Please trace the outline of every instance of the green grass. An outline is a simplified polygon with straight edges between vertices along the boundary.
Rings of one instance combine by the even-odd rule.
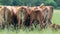
[[[60,25],[59,21],[60,23],[60,10],[54,10],[53,16],[52,19],[52,23],[55,23]]]
[[[60,30],[52,30],[51,28],[43,29],[41,32],[40,29],[38,27],[37,28],[33,28],[35,29],[31,31],[30,32],[28,28],[24,29],[16,30],[13,29],[7,30],[8,29],[0,30],[0,34],[60,34]],[[55,8],[52,19],[52,23],[54,23],[60,25],[60,10],[56,10]]]

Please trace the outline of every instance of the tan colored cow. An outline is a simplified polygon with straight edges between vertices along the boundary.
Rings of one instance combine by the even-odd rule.
[[[7,27],[8,28],[11,22],[12,18],[12,10],[11,6],[4,6],[3,10],[1,11],[4,11],[4,22],[5,20],[4,24],[5,22],[5,27]]]
[[[19,27],[23,26],[27,18],[28,14],[27,10],[28,11],[27,9],[29,8],[26,6],[20,6],[20,7],[17,12],[17,13],[18,25]]]

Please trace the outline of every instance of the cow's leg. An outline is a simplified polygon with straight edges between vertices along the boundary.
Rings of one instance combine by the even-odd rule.
[[[51,20],[49,19],[47,19],[46,23],[47,23],[46,27],[51,24],[52,24]]]
[[[9,23],[9,17],[10,19],[9,15],[10,17],[8,10],[6,12],[6,8],[5,11],[5,28],[8,28],[9,26],[8,27]]]
[[[25,19],[23,19],[20,25],[21,25],[22,29],[24,26]]]
[[[22,13],[22,22],[21,26],[24,27],[24,25],[26,18],[26,14],[23,15]]]
[[[11,16],[10,12],[7,12],[7,21],[6,22],[8,30],[10,26],[10,22]]]
[[[25,25],[24,27],[25,23],[26,19],[27,19],[27,15],[25,15],[22,22],[22,26],[24,29]]]
[[[30,28],[32,28],[33,17],[31,17],[30,20]]]
[[[7,22],[7,27],[9,30],[9,22]]]
[[[40,17],[36,18],[38,19],[41,29],[43,29],[43,24]]]
[[[5,10],[4,15],[4,19],[5,23],[4,21],[5,25],[5,28],[7,28],[7,14]]]
[[[22,20],[19,19],[18,22],[18,28],[21,28],[21,24]]]
[[[9,19],[7,18],[5,23],[7,24],[5,26],[8,30],[9,28]]]
[[[49,22],[50,23],[52,23],[50,19]]]

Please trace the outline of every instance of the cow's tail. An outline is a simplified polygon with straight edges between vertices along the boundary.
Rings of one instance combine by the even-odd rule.
[[[49,27],[55,29],[60,29],[60,25],[54,24],[50,24]]]

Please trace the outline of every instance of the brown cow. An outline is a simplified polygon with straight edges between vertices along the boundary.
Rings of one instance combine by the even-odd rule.
[[[48,10],[48,15],[47,20],[48,18],[49,23],[51,23],[52,16],[53,14],[53,7],[51,6],[46,6]]]
[[[43,23],[44,21],[45,25],[51,24],[51,20],[53,12],[53,7],[51,6],[45,6],[44,4],[39,7],[43,9],[46,8],[47,8],[47,11],[45,11],[41,12],[46,14],[43,14],[44,20],[43,18]]]
[[[12,19],[12,23],[15,29],[16,29],[18,23],[17,19],[18,21],[17,16],[17,12],[20,7],[18,6],[12,6],[12,15],[13,13]]]
[[[46,6],[46,7],[48,11],[46,13],[46,26],[47,26],[52,23],[51,21],[53,13],[53,7],[51,6]]]
[[[39,23],[42,30],[43,27],[41,19],[42,15],[41,17],[41,10],[39,9],[42,9],[37,7],[33,7],[31,8],[30,19],[30,28],[32,25],[33,21],[39,21]]]
[[[8,29],[10,22],[11,24],[11,18],[12,20],[11,16],[12,18],[12,11],[11,6],[5,6],[2,11],[4,11],[4,22],[5,20],[4,24],[5,22],[5,27],[7,27]]]
[[[41,14],[40,12],[41,15],[40,16],[41,20],[40,18],[42,25],[41,23],[43,29],[44,27],[45,29],[45,22],[46,18],[45,20],[47,14],[47,10],[48,11],[46,7],[44,6],[38,6],[36,7],[40,10]]]
[[[27,6],[22,6],[18,9],[17,13],[18,25],[19,27],[23,26],[23,25],[27,18],[28,14],[27,10],[28,12],[27,8],[28,10]]]

